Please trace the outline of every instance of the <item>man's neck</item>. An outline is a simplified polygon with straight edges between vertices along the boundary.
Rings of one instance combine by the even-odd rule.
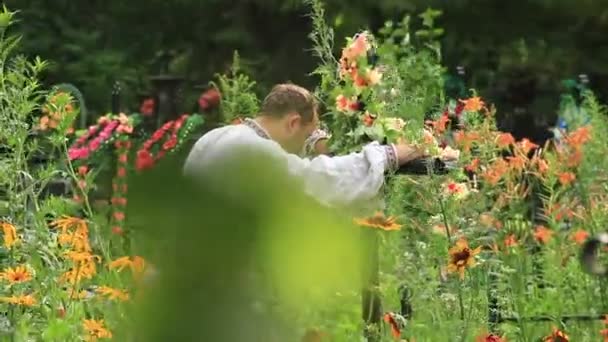
[[[275,120],[266,116],[261,115],[254,118],[255,122],[268,134],[271,139],[276,141],[275,137],[277,137],[277,126]]]

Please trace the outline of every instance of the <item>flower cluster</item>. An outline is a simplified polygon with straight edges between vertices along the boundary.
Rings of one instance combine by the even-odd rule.
[[[68,216],[54,220],[50,225],[59,230],[58,237],[59,244],[67,250],[64,253],[64,257],[72,262],[72,267],[60,277],[60,281],[74,285],[73,289],[84,279],[90,279],[96,274],[97,270],[96,263],[101,262],[100,257],[92,254],[92,249],[89,242],[89,230],[87,221],[83,219],[75,217],[66,217]],[[74,289],[70,295],[74,297]]]
[[[33,278],[33,274],[29,266],[23,264],[12,267],[8,267],[0,273],[0,281],[8,283],[9,287],[19,284],[30,282]],[[7,303],[13,305],[28,306],[32,306],[36,304],[36,300],[32,294],[15,294],[15,290],[11,290],[11,295],[7,297],[0,297],[0,302]],[[0,226],[2,227],[4,238],[4,246],[9,250],[14,248],[19,240],[15,226],[7,222],[0,222]]]
[[[62,92],[56,92],[49,98],[47,103],[42,108],[43,117],[42,115],[39,121],[38,128],[41,131],[45,131],[51,129],[56,129],[65,122],[69,126],[66,133],[70,134],[74,131],[71,124],[76,114],[76,112],[72,103],[72,99],[69,94]]]
[[[129,151],[131,147],[131,142],[128,136],[124,135],[117,139],[114,144],[117,157],[116,174],[112,182],[113,196],[111,199],[111,203],[114,208],[112,218],[114,222],[112,226],[112,232],[115,234],[120,235],[124,232],[123,223],[125,219],[125,208],[127,204],[127,200],[126,196],[128,188],[127,179],[127,170]]]
[[[340,78],[351,81],[355,87],[360,89],[380,83],[381,74],[375,66],[370,65],[368,56],[372,53],[372,41],[373,37],[367,32],[362,32],[355,36],[353,40],[342,50],[342,55],[340,59]]]
[[[148,117],[153,115],[155,110],[156,104],[154,98],[147,98],[142,101],[140,108],[140,112],[144,117]]]
[[[221,94],[217,88],[214,87],[206,91],[201,94],[198,100],[199,108],[204,111],[210,109],[219,105],[221,98]]]
[[[148,169],[154,166],[158,160],[162,158],[168,153],[176,151],[184,140],[189,136],[193,129],[202,123],[202,118],[197,115],[191,115],[185,114],[176,119],[165,123],[162,127],[155,131],[149,139],[145,141],[137,152],[135,166],[136,170],[141,171]]]
[[[108,115],[102,117],[98,120],[98,124],[92,126],[81,136],[77,140],[68,150],[68,156],[70,160],[81,160],[86,159],[95,152],[98,151],[103,144],[111,140],[115,134],[130,134],[133,130],[133,126],[130,119],[124,114],[122,113],[115,117]]]

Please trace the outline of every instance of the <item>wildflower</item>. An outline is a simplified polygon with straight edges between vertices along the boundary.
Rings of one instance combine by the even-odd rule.
[[[449,253],[450,257],[447,270],[450,273],[458,272],[460,274],[460,278],[464,280],[464,272],[467,267],[473,267],[475,264],[475,256],[480,253],[482,247],[478,247],[475,249],[470,249],[468,243],[465,239],[460,239],[454,247],[450,248]]]
[[[99,256],[90,254],[89,252],[84,252],[68,251],[64,253],[65,256],[74,262],[78,263],[79,262],[83,262],[96,261],[100,263],[101,259]]]
[[[464,100],[459,100],[460,102],[464,104],[464,110],[470,112],[476,112],[481,110],[485,105],[485,104],[481,99],[480,97],[474,97]]]
[[[505,247],[509,248],[510,247],[514,247],[518,245],[517,240],[514,234],[511,234],[506,237],[505,236],[504,243]]]
[[[155,100],[152,98],[148,98],[144,99],[140,107],[140,111],[143,116],[151,116],[154,112],[155,104]]]
[[[608,342],[608,315],[607,316],[606,314],[605,319],[603,322],[604,324],[607,328],[605,329],[600,330],[600,333],[604,340],[604,342]]]
[[[480,162],[478,158],[474,158],[466,167],[465,165],[465,170],[472,173],[476,172],[478,170]]]
[[[539,172],[544,175],[545,174],[549,171],[549,166],[548,162],[544,159],[535,157],[533,160],[533,165],[534,163],[537,167]]]
[[[88,341],[95,341],[99,338],[112,338],[112,332],[105,328],[105,324],[104,320],[85,319],[83,322],[83,327],[88,335],[84,338]]]
[[[35,298],[31,295],[16,295],[18,296],[4,297],[0,297],[0,302],[4,302],[10,304],[17,305],[26,306],[30,307],[35,305],[37,303],[36,302]]]
[[[130,267],[132,262],[131,261],[130,257],[126,256],[120,258],[113,261],[108,265],[109,269],[118,269],[116,270],[121,271],[125,268]]]
[[[568,135],[565,139],[566,142],[571,146],[575,148],[579,147],[585,143],[590,139],[590,126],[583,126],[568,134]]]
[[[129,295],[126,291],[105,286],[99,286],[95,291],[100,294],[106,296],[111,300],[115,300],[126,301],[129,299]]]
[[[202,110],[206,110],[213,107],[218,105],[219,104],[221,99],[221,95],[219,91],[215,88],[211,88],[201,94],[198,100],[199,108]]]
[[[338,95],[336,98],[336,107],[338,111],[343,112],[350,112],[359,110],[359,107],[358,102],[356,97],[353,97],[349,99],[347,98],[343,95]]]
[[[85,176],[88,172],[88,167],[85,165],[78,167],[78,174],[81,176]]]
[[[451,120],[449,119],[448,115],[441,115],[437,120],[433,121],[427,121],[427,124],[429,124],[437,134],[441,134],[445,132],[447,128],[447,126]]]
[[[61,230],[62,232],[66,232],[69,228],[74,228],[77,230],[87,230],[87,223],[84,219],[73,217],[63,216],[62,218],[52,221],[50,225]]]
[[[486,169],[482,176],[486,182],[487,182],[491,185],[496,185],[508,170],[508,163],[501,158],[493,162],[490,167]]]
[[[469,191],[466,183],[465,183],[448,182],[444,184],[444,194],[448,195],[453,196],[458,199],[462,199],[466,197],[469,193]]]
[[[120,178],[124,178],[126,176],[127,172],[125,168],[123,167],[119,167],[117,170],[117,176]]]
[[[362,226],[379,229],[387,231],[393,231],[398,230],[402,227],[394,221],[397,220],[393,217],[385,217],[382,212],[378,211],[374,216],[366,218],[358,218],[354,219],[355,224]]]
[[[518,150],[520,150],[523,155],[528,155],[530,151],[539,147],[538,145],[532,142],[529,139],[525,138],[518,142],[516,146],[517,146]]]
[[[521,171],[525,168],[527,160],[527,159],[521,156],[516,156],[512,157],[507,157],[508,162],[509,166],[512,170]]]
[[[504,338],[499,336],[491,333],[482,333],[476,337],[476,342],[506,342],[508,341]]]
[[[47,116],[43,116],[40,118],[39,125],[40,126],[38,126],[41,131],[44,131],[48,129],[49,125],[49,117]]]
[[[14,268],[7,268],[4,272],[0,273],[0,277],[8,281],[12,285],[18,283],[26,282],[32,279],[32,274],[25,266],[21,265]]]
[[[553,332],[541,340],[544,342],[569,342],[570,340],[568,336],[563,332],[556,328],[553,328]]]
[[[578,230],[572,234],[571,238],[576,244],[581,245],[586,241],[589,236],[589,234],[587,231],[580,229]]]
[[[539,242],[545,244],[549,242],[550,241],[553,234],[553,231],[543,226],[540,225],[536,227],[534,234],[535,239]]]
[[[123,153],[118,156],[118,162],[124,164],[126,164],[128,161],[128,155],[125,153]]]
[[[558,177],[560,184],[563,184],[561,185],[566,186],[573,182],[576,178],[576,176],[571,172],[562,172],[564,173],[560,173]]]
[[[382,75],[377,69],[373,68],[374,69],[368,69],[366,73],[366,75],[367,83],[370,85],[375,85],[379,83],[382,77]]]
[[[472,145],[480,139],[480,135],[479,133],[474,131],[466,132],[459,130],[454,135],[454,140],[457,145],[457,146],[461,147],[462,150],[466,151],[470,151]]]
[[[390,327],[393,338],[397,340],[400,338],[401,334],[400,328],[394,313],[389,312],[385,314],[383,318],[384,322],[388,324]]]
[[[17,235],[15,226],[7,222],[0,222],[0,225],[2,229],[3,233],[4,246],[8,249],[11,249],[15,244],[19,242],[19,239]]]
[[[60,276],[59,281],[62,282],[67,282],[71,284],[75,284],[79,283],[83,279],[91,279],[96,273],[96,266],[94,260],[90,260],[77,263],[75,267],[71,268],[71,269]]]
[[[139,275],[143,274],[145,267],[145,259],[139,256],[134,256],[132,259],[131,265],[130,266],[133,273],[139,276]]]
[[[515,144],[515,140],[513,136],[509,133],[501,133],[497,136],[496,141],[497,145],[501,148],[505,148]]]
[[[140,279],[144,273],[146,269],[146,263],[145,259],[139,256],[127,257],[129,256],[125,256],[111,262],[108,266],[109,270],[116,269],[120,272],[126,268],[130,269],[133,275],[136,280]]]
[[[373,124],[376,118],[376,116],[368,112],[366,112],[363,117],[362,120],[364,125],[368,127],[371,127]]]
[[[123,221],[125,218],[125,214],[122,212],[118,212],[118,211],[113,214],[115,220],[118,221]]]

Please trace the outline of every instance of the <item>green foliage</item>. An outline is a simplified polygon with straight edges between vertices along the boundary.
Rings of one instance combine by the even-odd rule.
[[[250,117],[255,115],[259,110],[259,101],[254,91],[254,87],[256,86],[256,82],[251,80],[248,76],[241,72],[239,54],[235,51],[233,57],[232,65],[228,74],[217,75],[218,83],[211,83],[220,91],[222,98],[220,106],[223,122],[228,123],[239,117]]]

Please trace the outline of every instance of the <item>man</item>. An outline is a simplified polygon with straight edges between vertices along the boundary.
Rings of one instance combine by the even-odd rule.
[[[205,168],[221,163],[222,157],[239,151],[245,153],[249,149],[266,153],[277,161],[277,165],[283,168],[288,174],[301,180],[305,192],[326,206],[335,207],[359,207],[364,206],[370,209],[370,205],[377,207],[381,188],[384,183],[385,174],[421,156],[421,151],[410,145],[403,143],[387,145],[371,143],[363,147],[361,152],[333,157],[322,155],[309,159],[297,156],[305,149],[321,152],[325,149],[324,141],[329,137],[318,129],[319,122],[316,101],[313,95],[304,88],[291,84],[280,84],[275,86],[263,101],[259,115],[254,119],[247,119],[241,124],[222,127],[212,130],[199,139],[191,151],[185,163],[185,173],[195,175]]]

